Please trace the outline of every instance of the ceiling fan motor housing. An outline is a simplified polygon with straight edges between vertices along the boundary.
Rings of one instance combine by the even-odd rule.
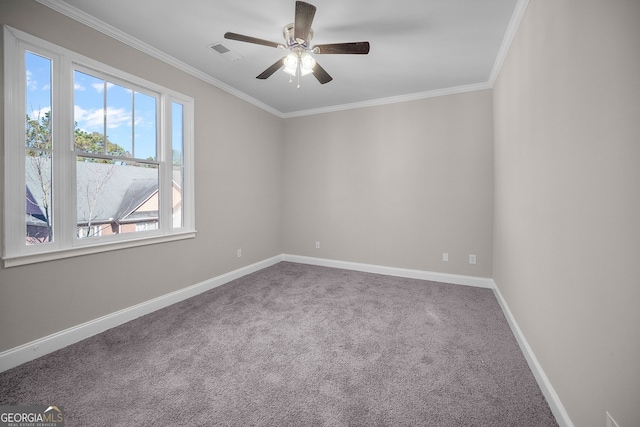
[[[309,48],[309,44],[313,37],[313,31],[314,30],[310,29],[308,39],[304,40],[300,38],[295,39],[295,30],[294,32],[295,24],[293,23],[286,25],[283,29],[283,36],[286,43],[286,47],[290,49],[298,47],[305,49],[305,50]]]

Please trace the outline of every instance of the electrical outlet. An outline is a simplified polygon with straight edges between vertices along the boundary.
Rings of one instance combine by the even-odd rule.
[[[316,249],[320,249],[320,243],[318,240],[315,244]]]
[[[449,260],[449,254],[447,253],[442,253],[442,261],[444,262],[448,262]]]
[[[469,264],[474,264],[474,266],[477,262],[477,260],[476,255],[472,254],[470,254],[469,257]]]
[[[237,252],[237,256],[239,259],[242,255],[242,249],[238,249]]]
[[[619,426],[607,411],[606,413],[606,427],[619,427]]]

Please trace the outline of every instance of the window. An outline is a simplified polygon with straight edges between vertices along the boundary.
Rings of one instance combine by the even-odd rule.
[[[193,99],[118,70],[19,31],[5,26],[5,229],[4,254],[5,266],[10,266],[194,236],[193,163]]]

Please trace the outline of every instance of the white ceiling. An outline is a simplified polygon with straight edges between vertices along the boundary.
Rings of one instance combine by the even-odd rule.
[[[295,0],[212,0],[37,0],[47,5],[179,67],[282,117],[404,100],[490,87],[527,1],[520,0],[308,0],[318,8],[313,23],[313,44],[359,41],[370,41],[370,55],[315,55],[318,62],[335,79],[323,86],[311,75],[300,78],[301,88],[289,83],[289,76],[280,70],[264,81],[254,78],[285,54],[283,50],[224,39],[223,34],[228,31],[283,43],[282,28],[294,20]],[[232,62],[208,47],[217,41],[244,58]]]

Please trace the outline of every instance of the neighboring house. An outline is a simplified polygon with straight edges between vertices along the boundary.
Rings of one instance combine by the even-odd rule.
[[[32,244],[43,243],[49,241],[49,226],[47,222],[47,218],[40,206],[42,204],[37,202],[28,185],[27,184],[26,193],[26,214],[27,236],[27,244]]]
[[[158,169],[151,167],[116,164],[78,162],[76,166],[77,170],[77,236],[80,238],[157,229],[159,220]],[[35,174],[29,172],[34,168],[27,167],[27,186],[26,190],[27,206],[27,244],[43,243],[49,239],[48,224],[43,205],[44,196],[41,184]],[[176,173],[173,182],[173,206],[174,216],[181,214],[181,200],[180,175]]]

